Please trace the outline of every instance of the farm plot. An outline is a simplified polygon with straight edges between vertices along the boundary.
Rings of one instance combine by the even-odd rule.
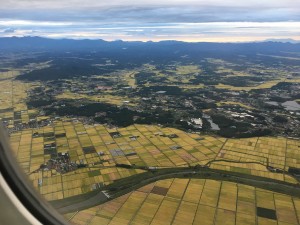
[[[176,167],[203,164],[213,159],[221,148],[225,140],[221,138],[195,134],[189,134],[179,130],[170,128],[163,128],[156,126],[135,125],[124,128],[109,128],[102,125],[92,126],[87,126],[80,122],[71,120],[67,118],[53,121],[53,126],[48,126],[35,129],[26,129],[20,132],[13,133],[11,136],[12,147],[16,153],[18,161],[23,169],[28,174],[34,185],[40,192],[44,196],[49,200],[60,199],[84,193],[108,184],[118,179],[143,172],[143,170],[122,168],[116,167],[116,164],[124,164],[140,166],[165,167]],[[56,161],[58,156],[68,156],[68,169],[62,164],[52,166],[53,160]],[[72,163],[81,167],[75,170],[69,168]],[[59,187],[57,180],[61,182]],[[47,169],[39,169],[43,167]]]
[[[105,221],[105,224],[143,224],[141,225],[151,224],[219,224],[298,224],[300,199],[261,189],[245,185],[222,181],[216,181],[201,179],[178,179],[177,178],[159,181],[141,188],[128,194],[96,207],[81,211],[73,216],[68,213],[65,217],[75,224],[96,224],[97,221]],[[155,187],[163,187],[168,190],[166,195],[152,192]],[[179,194],[184,190],[184,194],[173,195],[174,190],[177,186]],[[81,216],[86,214],[86,218]]]
[[[290,168],[299,168],[299,161],[300,157],[299,152],[300,141],[295,139],[288,139],[280,137],[261,137],[257,138],[235,139],[228,139],[216,157],[216,161],[211,164],[211,168],[213,168],[231,171],[249,174],[271,178],[294,183],[299,183],[294,178],[287,174]]]
[[[286,174],[269,171],[266,166],[287,170],[291,167],[297,167],[300,155],[298,153],[299,141],[282,138],[273,138],[269,137],[242,139],[228,139],[204,135],[187,133],[173,128],[162,128],[158,126],[140,125],[135,125],[124,128],[109,128],[103,125],[91,126],[84,125],[80,122],[71,120],[67,118],[54,121],[53,126],[48,126],[38,129],[30,129],[11,134],[11,143],[21,167],[28,173],[35,187],[49,200],[59,199],[88,192],[103,185],[109,184],[115,180],[143,172],[143,170],[114,167],[118,164],[124,164],[140,166],[148,166],[161,168],[168,167],[185,167],[199,164],[204,165],[211,161],[210,168],[219,169],[271,178],[293,183],[298,183],[295,179]],[[63,173],[54,168],[47,170],[39,170],[42,164],[46,165],[57,154],[68,154],[72,162],[86,167]],[[62,189],[58,188],[52,179],[56,179],[60,177]],[[213,198],[208,191],[203,190],[208,199]]]

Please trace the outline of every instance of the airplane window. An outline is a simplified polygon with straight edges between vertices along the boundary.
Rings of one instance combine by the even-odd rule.
[[[202,224],[300,224],[300,16],[300,2],[289,0],[233,1],[205,0],[129,1],[113,0],[109,1],[79,0],[1,1],[0,11],[0,224],[75,224],[79,225],[118,224],[154,225],[159,224]]]

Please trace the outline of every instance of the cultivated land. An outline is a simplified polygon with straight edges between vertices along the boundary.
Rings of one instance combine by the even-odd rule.
[[[42,129],[32,129],[12,134],[11,139],[12,145],[16,152],[18,160],[24,171],[28,174],[34,185],[47,200],[53,200],[65,198],[88,192],[98,187],[109,184],[115,180],[144,172],[140,169],[132,169],[118,168],[115,164],[125,164],[138,166],[159,167],[183,167],[194,166],[198,164],[203,166],[207,164],[212,168],[254,175],[292,183],[298,183],[296,179],[287,173],[289,167],[296,167],[300,159],[299,148],[300,141],[282,138],[267,137],[243,139],[228,139],[204,135],[186,133],[176,129],[145,125],[136,125],[118,129],[114,128],[111,129],[102,125],[86,126],[79,122],[67,121],[56,121],[53,127],[46,127]],[[58,173],[55,169],[49,170],[39,170],[41,164],[45,164],[51,158],[51,154],[45,154],[44,146],[55,142],[57,153],[69,153],[71,160],[78,163],[80,162],[87,165],[87,167],[63,174]],[[275,173],[268,170],[267,166],[282,169],[285,173]],[[93,147],[93,152],[86,154],[83,149],[87,147]],[[118,132],[120,137],[110,137],[112,132]],[[44,135],[54,133],[50,140]],[[39,137],[33,137],[33,133],[38,133]],[[62,137],[56,137],[60,134],[66,134]],[[137,136],[133,141],[131,136]],[[119,155],[114,152],[120,151]],[[172,138],[174,134],[178,137]],[[174,146],[178,148],[172,150]]]
[[[136,62],[126,58],[131,63],[125,64],[120,58],[103,58],[86,53],[86,60],[64,53],[56,59],[43,53],[29,55],[2,56],[0,79],[0,117],[10,136],[12,148],[20,165],[28,176],[34,187],[40,194],[75,224],[273,224],[299,224],[300,209],[299,168],[300,153],[299,126],[299,111],[294,102],[299,101],[299,77],[297,59],[280,54],[261,54],[231,56],[205,57],[190,59],[184,54],[178,59],[164,55],[162,61]],[[220,130],[214,130],[209,121],[216,123]],[[283,106],[288,102],[293,102],[290,107]],[[202,125],[196,124],[192,120],[201,121]]]
[[[127,194],[104,204],[84,210],[73,213],[66,214],[65,217],[70,221],[77,224],[165,224],[229,224],[299,224],[300,208],[300,199],[250,186],[223,181],[218,181],[203,179],[179,179],[175,178],[155,182]],[[262,216],[260,212],[267,209],[268,213]]]

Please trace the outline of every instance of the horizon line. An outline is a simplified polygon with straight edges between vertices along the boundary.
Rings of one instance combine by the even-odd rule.
[[[152,39],[146,40],[138,40],[140,39],[132,40],[118,39],[110,40],[99,38],[78,37],[77,38],[73,37],[60,37],[54,38],[56,37],[38,36],[33,36],[27,35],[25,36],[4,36],[0,37],[0,39],[9,38],[38,38],[54,40],[69,40],[82,41],[86,40],[93,41],[117,42],[138,42],[145,43],[152,42],[156,43],[163,42],[172,42],[193,43],[242,43],[254,43],[271,42],[298,44],[300,44],[300,39],[288,38],[269,38],[261,40],[238,41],[220,41],[210,40],[212,41],[206,40],[195,40],[191,41],[172,39],[150,40]]]

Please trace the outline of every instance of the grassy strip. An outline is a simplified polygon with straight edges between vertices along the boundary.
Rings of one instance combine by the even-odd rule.
[[[169,168],[165,169],[161,169],[143,173],[120,179],[111,184],[92,192],[60,200],[51,201],[51,204],[60,211],[64,211],[65,213],[64,207],[79,203],[80,204],[75,210],[81,210],[87,207],[86,205],[81,209],[80,202],[90,200],[91,202],[90,207],[103,203],[106,201],[97,202],[91,200],[95,197],[100,191],[105,190],[111,195],[111,198],[106,200],[107,201],[118,197],[128,193],[146,185],[163,179],[177,178],[196,179],[209,179],[222,181],[226,181],[248,185],[292,196],[300,197],[300,190],[299,185],[292,184],[282,181],[256,176],[229,171],[224,171],[215,169],[203,168],[196,169],[194,168]]]

